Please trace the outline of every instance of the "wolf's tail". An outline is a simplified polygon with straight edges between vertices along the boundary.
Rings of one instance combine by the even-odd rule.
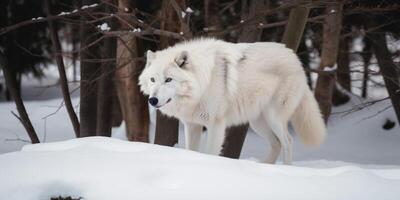
[[[296,132],[300,137],[303,143],[310,146],[317,146],[321,144],[324,140],[326,135],[326,128],[320,112],[318,104],[311,91],[307,89],[307,90],[301,101],[299,105],[296,109],[292,117],[291,121],[294,128]]]

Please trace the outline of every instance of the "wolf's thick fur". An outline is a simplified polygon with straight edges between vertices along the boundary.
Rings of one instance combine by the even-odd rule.
[[[185,127],[186,149],[198,150],[202,126],[206,126],[208,131],[206,153],[219,154],[224,139],[226,127],[237,125],[249,122],[251,127],[255,132],[269,141],[271,145],[271,150],[267,159],[270,164],[275,162],[282,148],[284,156],[284,163],[290,164],[292,159],[292,140],[288,130],[288,122],[291,121],[296,131],[305,143],[309,145],[318,145],[323,142],[326,130],[317,103],[307,85],[304,71],[300,62],[296,55],[282,44],[269,42],[249,43],[241,43],[235,44],[213,39],[199,39],[181,43],[169,48],[154,53],[148,50],[146,67],[139,78],[139,83],[143,92],[150,96],[150,103],[166,115],[175,117],[182,121]]]

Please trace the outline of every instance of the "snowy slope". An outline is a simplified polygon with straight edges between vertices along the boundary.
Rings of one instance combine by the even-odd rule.
[[[180,149],[142,143],[134,143],[110,138],[92,137],[94,138],[76,139],[60,142],[25,146],[22,151],[4,154],[0,155],[0,199],[17,200],[22,199],[27,200],[48,199],[52,196],[69,195],[90,200],[129,199],[189,199],[193,200],[216,199],[320,199],[329,200],[364,199],[400,199],[400,169],[368,169],[351,166],[345,166],[326,169],[318,169],[290,166],[261,164],[249,161],[223,158]]]

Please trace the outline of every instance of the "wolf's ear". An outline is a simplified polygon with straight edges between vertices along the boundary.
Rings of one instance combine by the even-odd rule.
[[[155,53],[153,51],[149,50],[146,52],[146,62],[148,63],[152,61],[155,57]]]
[[[188,52],[186,51],[182,51],[175,60],[176,64],[181,68],[184,68],[186,63],[187,63],[188,57]]]

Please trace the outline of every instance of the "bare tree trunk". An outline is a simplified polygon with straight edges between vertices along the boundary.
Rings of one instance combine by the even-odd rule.
[[[154,143],[157,144],[169,146],[174,146],[178,142],[179,130],[179,120],[163,115],[160,111],[157,111],[156,124],[155,135],[155,139]],[[179,25],[178,21],[178,17],[170,1],[168,0],[163,0],[162,5],[161,14],[161,18],[164,19],[161,23],[161,29],[176,32],[181,32],[183,27]],[[175,45],[174,44],[179,41],[173,39],[160,36],[160,48],[163,49],[169,46]],[[185,0],[176,0],[176,3],[182,8],[186,7]]]
[[[207,31],[215,31],[220,29],[221,27],[221,22],[219,14],[218,15],[219,9],[218,11],[219,4],[219,0],[204,0],[204,9],[205,13],[204,20],[205,26],[207,29]],[[207,35],[210,36],[214,36],[211,32]]]
[[[76,137],[80,137],[80,126],[79,121],[73,108],[69,91],[68,82],[65,71],[64,61],[63,60],[62,53],[62,49],[57,31],[56,25],[55,25],[54,21],[50,20],[49,22],[48,20],[50,34],[53,45],[53,53],[55,54],[55,58],[57,63],[59,75],[60,77],[60,84],[66,108],[70,119],[73,126]],[[45,0],[45,11],[47,16],[50,17],[52,16],[50,12],[50,4],[49,0]]]
[[[116,89],[116,84],[113,84],[114,86],[112,90],[112,109],[111,113],[112,117],[112,125],[113,127],[120,126],[123,119],[122,114],[121,108],[118,97]],[[113,82],[115,82],[114,80],[113,78]],[[114,74],[115,76],[115,73]]]
[[[15,102],[19,115],[19,116],[12,112],[12,114],[18,118],[23,125],[28,134],[30,138],[32,143],[38,143],[40,142],[38,138],[34,128],[31,122],[27,113],[21,97],[17,90],[17,83],[15,79],[10,70],[10,65],[9,67],[5,56],[1,50],[0,51],[0,65],[3,70],[4,76],[8,89],[10,92]]]
[[[283,43],[289,48],[294,50],[295,51],[297,50],[301,40],[305,27],[308,17],[310,9],[309,7],[302,5],[300,5],[296,7],[291,9],[289,16],[288,22],[285,28],[284,34],[282,39],[282,43]]]
[[[308,48],[305,43],[305,39],[306,40],[303,36],[302,38],[297,51],[297,54],[299,58],[302,63],[303,67],[305,70],[305,72],[307,80],[307,85],[308,85],[311,90],[312,88],[313,82],[312,82],[310,66],[310,55],[309,57],[310,52]]]
[[[149,142],[149,137],[148,133],[149,125],[149,117],[147,100],[142,94],[138,85],[138,77],[144,66],[138,64],[135,59],[138,57],[138,44],[135,36],[129,35],[122,35],[117,42],[117,69],[115,74],[116,80],[116,86],[123,118],[125,121],[128,139],[131,141]],[[121,14],[121,18],[128,23],[132,21],[131,16],[125,15],[133,12],[134,1],[130,0],[118,0],[118,9]],[[129,25],[125,23],[121,23],[121,30],[129,30]]]
[[[380,68],[380,72],[382,75],[389,95],[395,112],[400,124],[400,87],[399,74],[397,70],[398,66],[394,63],[390,52],[387,46],[387,40],[386,42],[385,32],[379,32],[377,33],[372,33],[370,36],[372,47]]]
[[[337,61],[337,81],[342,88],[350,92],[351,92],[351,86],[350,67],[350,63],[349,44],[351,40],[351,38],[347,37],[341,37],[339,43],[339,49]],[[332,96],[332,104],[336,106],[342,105],[346,103],[350,100],[350,97],[339,89],[336,84],[335,84]],[[351,27],[344,27],[342,33],[342,34],[346,34],[350,32],[348,31]]]
[[[80,28],[81,33],[81,42],[80,57],[81,61],[80,68],[81,77],[80,86],[80,119],[81,123],[80,130],[80,137],[95,136],[96,132],[97,104],[97,82],[96,78],[98,78],[100,73],[100,68],[98,67],[98,63],[93,62],[94,59],[99,59],[100,57],[98,50],[99,49],[98,45],[92,45],[91,43],[95,42],[99,37],[98,31],[94,25],[83,23],[88,20],[89,15],[83,15],[81,20],[83,21]],[[96,2],[92,0],[84,0],[82,4],[89,5]]]
[[[350,67],[350,59],[349,48],[350,38],[348,37],[344,37],[340,39],[339,46],[339,50],[337,62],[337,68],[338,66],[337,73],[337,80],[340,85],[345,89],[350,92],[351,92],[351,88]],[[344,34],[348,33],[348,31],[345,31]],[[345,29],[348,30],[347,26]]]
[[[239,158],[245,140],[249,125],[245,124],[243,125],[231,127],[226,130],[226,134],[224,143],[221,151],[221,155],[225,157],[235,158]],[[256,42],[261,40],[262,29],[257,28],[260,23],[265,23],[264,17],[257,17],[256,19],[247,25],[242,29],[241,33],[238,38],[238,42]],[[264,1],[260,0],[251,0],[249,6],[247,6],[247,1],[242,2],[242,20],[249,19],[256,17],[256,13],[262,10],[266,7]]]
[[[362,56],[363,58],[363,63],[364,67],[363,74],[362,88],[362,92],[361,96],[364,98],[366,98],[368,93],[368,88],[369,70],[370,60],[372,56],[372,49],[370,39],[367,37],[370,37],[368,33],[367,34],[364,38],[364,43],[365,45]]]
[[[112,108],[114,84],[113,84],[116,65],[115,58],[116,60],[116,38],[112,37],[109,37],[102,40],[101,55],[102,59],[101,68],[101,73],[99,81],[97,99],[97,122],[96,135],[101,136],[106,136],[111,137],[112,123]],[[112,0],[107,0],[105,11],[107,13],[113,13],[114,10],[112,6],[114,1]],[[114,21],[111,19],[107,21],[108,25],[113,29],[115,28]]]
[[[79,33],[79,31],[80,27],[75,25],[70,25],[70,34],[72,49],[72,58],[73,76],[73,80],[75,83],[78,79],[77,78],[78,73],[77,66],[77,62],[79,54],[78,49],[79,46],[77,45],[79,41],[79,35],[75,33]],[[73,0],[73,5],[74,9],[77,9],[81,7],[81,2],[78,0]]]
[[[318,102],[325,121],[326,123],[331,113],[332,101],[332,95],[335,84],[335,69],[334,69],[337,58],[339,46],[339,40],[342,21],[342,3],[340,2],[328,5],[326,9],[327,16],[325,17],[323,31],[323,42],[321,59],[321,63],[319,69],[325,72],[319,74],[315,90],[315,96]]]

